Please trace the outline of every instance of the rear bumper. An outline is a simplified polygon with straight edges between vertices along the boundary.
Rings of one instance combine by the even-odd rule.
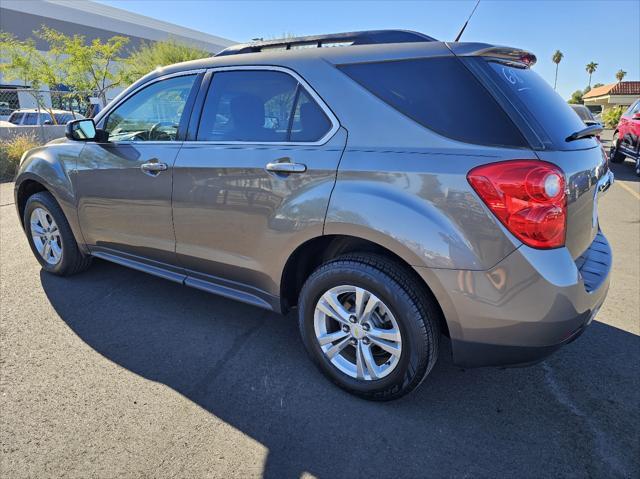
[[[427,283],[437,285],[432,288],[444,312],[451,338],[454,363],[465,367],[523,365],[540,361],[563,345],[576,339],[592,321],[607,295],[612,257],[610,246],[603,234],[599,233],[582,256],[574,260],[566,248],[551,250],[538,250],[522,246],[489,271],[440,270],[417,268]]]

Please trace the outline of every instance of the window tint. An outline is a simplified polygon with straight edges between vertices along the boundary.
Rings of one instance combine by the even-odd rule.
[[[424,126],[444,136],[470,143],[521,147],[526,145],[524,138],[507,115],[489,93],[457,58],[448,57],[343,65],[339,68],[374,94],[399,111]]]
[[[10,122],[17,125],[21,124],[21,121],[23,117],[23,113],[19,113],[16,112],[12,113],[8,120]]]
[[[551,140],[554,149],[579,149],[585,147],[584,143],[593,142],[593,140],[589,139],[566,142],[566,138],[573,133],[584,128],[584,124],[562,97],[560,97],[546,81],[535,72],[530,69],[521,68],[494,61],[477,60],[489,66],[489,71],[500,89],[521,112],[530,115],[532,122],[537,122],[544,132]]]
[[[330,129],[331,124],[320,108],[299,83],[289,74],[277,71],[243,70],[241,71],[227,71],[215,73],[208,92],[200,122],[197,139],[201,141],[280,142],[292,141],[309,142],[318,140]]]
[[[26,113],[23,120],[23,125],[37,125],[38,123],[38,117],[36,113]]]
[[[270,71],[228,71],[214,74],[204,106],[197,138],[203,141],[238,141],[279,142],[286,141],[290,116],[292,111],[298,82],[289,75],[282,72]]]
[[[310,96],[305,90],[301,88],[298,97],[294,114],[290,135],[290,140],[294,142],[313,142],[319,140],[330,130],[331,126],[330,121],[320,107]]]
[[[159,81],[150,85],[132,96],[110,113],[106,122],[105,130],[109,133],[109,141],[175,141],[183,111],[195,79],[195,75],[187,75]]]

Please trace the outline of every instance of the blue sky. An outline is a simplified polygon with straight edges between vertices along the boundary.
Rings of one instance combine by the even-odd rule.
[[[539,57],[535,70],[553,85],[555,65],[550,61],[554,51],[559,48],[565,55],[559,69],[558,90],[565,99],[578,88],[584,88],[589,81],[584,66],[592,60],[599,64],[591,83],[615,83],[615,73],[621,68],[629,73],[624,80],[640,80],[640,0],[548,0],[528,1],[506,0],[482,0],[463,37],[464,41],[478,41],[520,47],[531,51]],[[255,37],[279,37],[285,34],[302,35],[372,29],[394,28],[418,30],[441,40],[452,40],[475,4],[475,0],[407,1],[267,1],[164,0],[99,0],[106,4],[237,41],[247,41]]]

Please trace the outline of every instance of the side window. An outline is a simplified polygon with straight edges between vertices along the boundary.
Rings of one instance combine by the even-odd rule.
[[[104,129],[108,132],[110,141],[175,141],[182,114],[196,77],[195,75],[185,75],[155,82],[132,96],[110,113],[106,121]]]
[[[284,72],[263,70],[239,70],[214,73],[204,105],[196,140],[203,141],[222,142],[226,141],[255,142],[314,141],[321,138],[331,127],[329,120],[296,79]]]
[[[358,83],[395,109],[416,122],[444,136],[464,142],[488,145],[527,146],[523,136],[500,106],[474,76],[457,58],[439,58],[419,59],[340,65],[340,69]],[[572,118],[580,122],[575,114],[571,114]]]
[[[321,139],[331,128],[331,124],[326,115],[320,107],[309,95],[304,89],[301,89],[298,97],[290,134],[290,140],[294,142],[313,142]]]
[[[36,113],[26,113],[24,117],[22,124],[25,125],[37,125],[38,123],[38,117]]]
[[[13,112],[15,113],[12,113],[8,120],[11,123],[18,125],[20,125],[24,115],[23,113],[19,113]]]

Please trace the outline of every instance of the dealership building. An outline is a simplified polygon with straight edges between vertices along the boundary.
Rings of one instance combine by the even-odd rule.
[[[116,35],[127,36],[130,40],[128,48],[135,48],[141,44],[170,39],[197,47],[214,54],[234,43],[230,40],[91,1],[83,0],[1,0],[0,5],[0,30],[11,34],[21,41],[32,37],[36,42],[37,48],[43,51],[47,50],[47,43],[33,36],[33,31],[40,29],[42,24],[68,35],[84,35],[88,43],[97,38],[105,40]],[[5,81],[0,74],[0,89],[3,93],[2,104],[9,104],[13,107],[28,108],[34,107],[31,95],[19,92],[20,87],[30,87],[17,81]],[[108,100],[118,94],[120,90],[114,89],[108,93]]]

